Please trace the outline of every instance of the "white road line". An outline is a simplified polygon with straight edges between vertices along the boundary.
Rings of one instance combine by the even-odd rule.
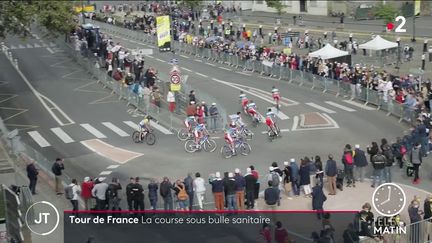
[[[84,124],[80,124],[81,126],[93,135],[98,138],[105,138],[107,137],[95,128],[89,124],[87,123]]]
[[[32,131],[28,132],[28,133],[37,144],[41,147],[46,147],[51,146],[46,139],[42,137],[42,136],[39,132],[35,131]]]
[[[32,45],[28,44],[25,46],[28,48],[34,48]]]
[[[41,46],[39,44],[35,43],[34,46],[36,48],[40,48]]]
[[[238,71],[235,72],[241,74],[248,76],[251,76],[251,74]]]
[[[288,132],[291,130],[287,129],[280,129],[281,132]],[[263,131],[260,133],[264,134],[267,134],[267,131]]]
[[[24,49],[26,47],[20,44],[18,45],[18,49]]]
[[[224,67],[218,67],[218,68],[226,70],[231,71],[231,69]]]
[[[205,64],[211,66],[216,66],[214,64],[206,62]]]
[[[193,71],[187,68],[182,67],[182,69],[187,71],[191,72]]]
[[[198,62],[204,62],[202,60],[198,59],[193,59]]]
[[[113,172],[111,171],[102,171],[102,173],[101,171],[99,175],[106,175],[104,176],[109,175]]]
[[[154,59],[161,62],[166,62],[164,60],[157,58]]]
[[[329,123],[334,125],[334,128],[340,128],[336,121],[327,114],[323,113],[321,113],[324,117]]]
[[[198,72],[195,72],[195,74],[196,74],[203,77],[209,77],[206,75],[202,74]]]
[[[293,119],[293,123],[291,131],[296,131],[297,129],[298,124],[299,120],[299,117],[298,116],[294,116]]]
[[[117,134],[122,137],[127,137],[130,135],[124,131],[110,122],[102,122],[103,125],[110,129]]]
[[[65,143],[71,143],[75,141],[65,132],[59,127],[55,128],[51,128],[50,130]]]
[[[178,55],[184,58],[190,58],[188,56],[182,55]]]
[[[154,58],[153,56],[149,55],[144,55],[145,57]]]
[[[339,104],[331,101],[328,101],[324,102],[330,105],[346,111],[350,112],[354,112],[357,111],[353,109]]]
[[[278,115],[278,118],[282,120],[286,120],[289,119],[289,116],[288,116],[282,112],[280,111],[276,111],[275,113],[277,117]]]
[[[12,46],[11,44],[10,49],[16,49],[18,48],[13,45]]]
[[[52,54],[54,54],[54,52],[51,48],[47,47],[46,49]]]
[[[115,169],[119,167],[121,165],[111,165],[106,168],[108,169]]]
[[[57,123],[61,126],[72,124],[76,123],[62,110],[52,101],[47,97],[38,92],[28,80],[24,75],[19,68],[14,65],[13,65],[15,69],[27,85],[32,92],[41,103],[48,112]],[[54,109],[58,111],[63,117],[64,118],[70,122],[68,123],[63,123],[57,116],[53,111]],[[48,102],[49,103],[51,107],[48,106],[46,102]],[[10,62],[12,63],[11,59]]]
[[[366,110],[368,110],[373,111],[371,110],[376,110],[376,108],[373,108],[363,104],[350,100],[342,100],[345,102],[352,105],[360,108]]]
[[[336,113],[335,111],[328,109],[317,104],[313,103],[304,103],[307,105],[317,109],[323,111],[327,113],[333,114]]]
[[[137,123],[130,121],[123,121],[124,123],[135,130],[139,131],[138,130],[140,129]]]
[[[159,124],[151,120],[150,121],[150,126],[151,126],[163,133],[167,135],[172,134],[173,134],[172,132]]]

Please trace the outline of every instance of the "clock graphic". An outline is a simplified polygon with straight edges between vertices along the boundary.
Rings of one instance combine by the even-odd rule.
[[[398,185],[394,183],[384,183],[375,189],[372,198],[372,203],[375,210],[380,214],[387,217],[392,217],[400,213],[405,208],[406,202],[406,197],[405,193],[402,188]]]

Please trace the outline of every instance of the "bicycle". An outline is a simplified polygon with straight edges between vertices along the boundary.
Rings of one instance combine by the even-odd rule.
[[[267,132],[270,143],[271,142],[276,138],[281,136],[281,132],[279,128],[275,122],[274,121],[273,125],[276,131],[275,131],[271,128],[269,128],[268,132]]]
[[[246,140],[252,140],[253,136],[254,135],[252,131],[251,131],[243,125],[241,126],[240,126],[239,130],[239,134],[244,137],[245,137]]]
[[[156,137],[151,129],[147,130],[146,128],[145,130],[141,129],[140,131],[134,131],[132,135],[132,138],[135,143],[141,143],[145,140],[148,145],[154,145],[156,141]]]
[[[177,134],[177,138],[182,141],[190,140],[194,138],[193,134],[190,129],[184,128],[180,128],[182,129],[179,129]]]
[[[238,152],[243,155],[246,156],[250,154],[251,150],[251,149],[250,145],[246,142],[245,141],[243,137],[240,137],[234,141],[234,147],[236,154],[232,151],[231,147],[226,143],[225,144],[221,149],[221,153],[224,158],[226,159],[230,158],[238,153]]]
[[[201,149],[202,148],[207,152],[213,152],[216,150],[217,146],[216,142],[212,139],[210,137],[208,134],[205,134],[200,140],[198,144],[194,142],[196,141],[194,140],[187,140],[184,145],[186,152],[191,153],[193,153]]]

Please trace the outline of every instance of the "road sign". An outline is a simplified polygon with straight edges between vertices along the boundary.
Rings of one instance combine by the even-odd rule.
[[[181,80],[180,75],[177,73],[172,73],[170,79],[171,83],[175,84],[179,84]]]

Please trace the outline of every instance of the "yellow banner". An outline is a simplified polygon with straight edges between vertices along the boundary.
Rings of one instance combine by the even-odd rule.
[[[415,16],[420,15],[421,9],[421,0],[415,0],[414,5],[414,14],[417,15]]]
[[[75,12],[77,13],[84,12],[82,11],[87,12],[95,12],[95,7],[92,5],[87,5],[89,6],[84,6],[84,10],[82,6],[78,6],[74,7]]]
[[[169,16],[158,16],[156,19],[157,32],[157,36],[158,46],[160,51],[170,51],[171,47],[170,40],[171,42],[170,27],[170,21]]]
[[[171,91],[176,92],[176,91],[180,91],[181,89],[181,84],[172,84],[171,82],[170,87]]]

